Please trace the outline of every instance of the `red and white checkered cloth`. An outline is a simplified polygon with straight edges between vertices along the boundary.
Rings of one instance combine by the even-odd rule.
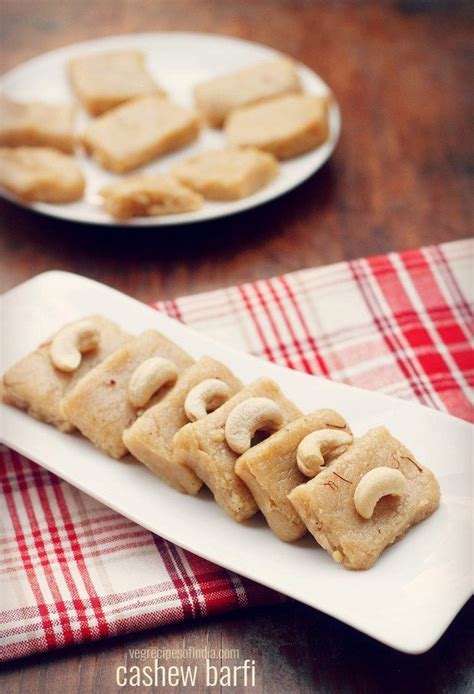
[[[218,340],[286,366],[432,406],[467,420],[473,416],[469,397],[474,378],[473,354],[470,341],[472,322],[472,275],[474,244],[465,241],[297,272],[268,280],[156,304],[157,308]],[[278,595],[176,547],[127,520],[11,450],[2,449],[0,478],[3,486],[0,582],[0,657],[4,660],[100,638],[277,600]]]

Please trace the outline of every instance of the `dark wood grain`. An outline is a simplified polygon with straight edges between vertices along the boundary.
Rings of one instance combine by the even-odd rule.
[[[69,43],[105,35],[141,31],[186,30],[220,33],[265,43],[290,54],[312,67],[331,85],[341,105],[344,131],[333,159],[315,176],[292,193],[259,209],[226,220],[166,230],[109,230],[50,220],[1,201],[0,247],[3,291],[46,269],[70,270],[97,279],[145,301],[193,293],[310,266],[466,237],[471,231],[470,173],[473,159],[469,136],[472,86],[469,69],[473,31],[469,2],[427,1],[319,2],[311,0],[69,0],[2,0],[2,71],[37,54]],[[257,692],[469,692],[472,673],[472,608],[465,608],[436,647],[418,658],[399,654],[307,607],[290,603],[142,633],[5,665],[0,690],[8,692],[115,692],[115,669],[126,662],[129,648],[204,646],[239,648],[241,656],[257,660]]]

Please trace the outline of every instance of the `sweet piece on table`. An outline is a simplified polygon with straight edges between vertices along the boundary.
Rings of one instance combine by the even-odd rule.
[[[225,127],[228,142],[231,146],[244,147],[254,147],[271,153],[280,159],[286,159],[300,155],[322,144],[327,139],[329,131],[328,118],[328,97],[311,95],[289,95],[234,111],[227,119]]]
[[[203,200],[202,196],[192,190],[170,175],[139,176],[119,181],[103,188],[100,193],[104,200],[103,207],[114,218],[120,220],[143,216],[158,216],[183,213],[197,210],[202,206]]]
[[[241,150],[234,147],[221,150],[214,150],[203,152],[173,166],[171,171],[180,181],[201,194],[206,198],[212,200],[236,200],[248,196],[267,185],[278,174],[279,166],[277,160],[270,154],[252,149]]]
[[[273,381],[262,378],[245,387],[215,411],[205,417],[185,426],[175,435],[173,445],[175,463],[192,467],[196,474],[213,492],[216,502],[234,519],[239,522],[246,520],[256,513],[258,508],[248,487],[235,473],[235,463],[240,453],[250,446],[255,434],[263,430],[274,430],[300,416],[301,412],[294,404],[285,398],[279,388]]]
[[[112,354],[98,366],[87,374],[64,398],[61,406],[64,417],[70,421],[88,438],[98,447],[114,458],[120,458],[126,454],[127,450],[122,440],[123,431],[130,427],[144,409],[158,402],[173,385],[179,372],[191,365],[194,361],[181,348],[154,330],[148,330],[131,340]]]
[[[237,108],[262,101],[266,99],[290,93],[296,93],[301,91],[300,81],[293,61],[285,57],[280,57],[209,80],[197,85],[194,91],[196,103],[199,109],[205,116],[209,124],[215,127],[220,127],[230,112]]]
[[[217,379],[228,387],[228,397],[234,395],[241,387],[241,383],[226,366],[209,357],[204,357],[180,374],[174,388],[157,404],[147,410],[123,435],[123,440],[128,450],[140,461],[149,467],[151,471],[179,491],[196,495],[203,483],[190,468],[175,461],[173,454],[173,436],[190,421],[186,411],[185,404],[190,393],[194,393],[202,403],[203,398],[196,392],[196,387],[209,382],[209,379]],[[203,414],[207,412],[209,406],[221,404],[221,398],[212,403],[211,398],[207,397]],[[212,394],[208,391],[208,396]]]
[[[66,325],[35,350],[9,369],[3,377],[2,386],[2,399],[6,403],[27,411],[31,416],[54,425],[62,431],[71,431],[74,427],[61,412],[60,405],[63,398],[81,378],[132,337],[119,328],[115,323],[99,316],[92,316]],[[81,345],[81,349],[92,347],[79,356],[79,363],[75,369],[66,371],[55,366],[52,359],[52,345],[55,344],[55,350],[75,333],[77,338],[77,328],[87,324],[90,336],[90,327],[97,331],[93,344]]]
[[[385,427],[377,427],[369,431],[350,446],[328,469],[323,471],[310,481],[293,489],[288,497],[308,529],[323,548],[339,563],[350,569],[366,569],[371,567],[385,548],[401,538],[414,525],[431,515],[439,505],[440,493],[438,482],[430,470],[420,465],[409,450],[391,435]]]
[[[73,202],[83,197],[85,186],[85,181],[80,168],[73,158],[54,149],[39,147],[27,147],[7,148],[0,148],[0,186],[26,202],[37,201],[52,203],[62,203]]]
[[[159,96],[148,96],[128,102],[93,120],[82,135],[81,140],[85,148],[101,166],[115,173],[124,173],[145,164],[166,153],[183,147],[196,139],[200,131],[200,120],[195,112]]]
[[[74,132],[74,125],[75,107],[71,104],[57,104],[38,102],[19,103],[11,100],[4,96],[0,96],[0,145],[13,147],[22,146],[43,146],[61,150],[66,153],[73,153],[75,141]]]
[[[310,434],[316,431],[330,433],[334,433],[345,440],[344,445],[324,449],[324,464],[328,464],[344,451],[351,442],[350,429],[342,416],[333,410],[321,409],[312,413],[295,419],[266,439],[248,450],[236,461],[235,472],[246,483],[273,532],[283,541],[290,542],[297,540],[305,534],[306,527],[286,496],[297,486],[305,483],[308,479],[300,470],[297,463],[297,451],[302,441]]]
[[[88,54],[72,59],[69,64],[69,74],[72,85],[78,98],[84,107],[91,115],[96,116],[131,99],[154,94],[164,95],[163,91],[158,87],[146,68],[142,52],[137,50],[125,50],[108,53],[98,53]]]

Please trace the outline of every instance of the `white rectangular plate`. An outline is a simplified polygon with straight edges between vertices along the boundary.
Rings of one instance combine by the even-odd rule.
[[[411,530],[403,540],[387,550],[370,571],[350,573],[334,562],[309,536],[294,544],[284,544],[273,535],[261,518],[240,525],[232,521],[205,493],[194,497],[179,494],[156,478],[146,467],[110,460],[85,439],[61,433],[6,405],[2,409],[3,442],[140,525],[194,553],[322,611],[399,650],[415,654],[427,650],[438,640],[471,593],[470,458],[472,447],[470,424],[424,407],[279,367],[220,345],[139,302],[99,283],[69,273],[49,272],[32,279],[7,293],[2,299],[3,331],[2,373],[64,323],[92,313],[103,314],[134,334],[154,327],[197,358],[209,354],[227,365],[245,382],[264,376],[274,379],[288,396],[305,412],[329,406],[343,413],[358,436],[374,425],[384,424],[413,451],[417,458],[435,472],[441,484],[442,498],[441,508],[430,518]]]

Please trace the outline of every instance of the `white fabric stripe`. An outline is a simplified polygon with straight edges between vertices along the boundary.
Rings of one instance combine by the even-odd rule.
[[[472,396],[469,385],[448,350],[436,327],[427,313],[424,326],[429,334],[431,339],[436,345],[439,352],[448,366],[452,376],[469,401]],[[416,288],[409,274],[398,256],[393,255],[392,262],[397,269],[397,273],[404,288],[411,302],[417,311],[424,310],[424,305]]]

